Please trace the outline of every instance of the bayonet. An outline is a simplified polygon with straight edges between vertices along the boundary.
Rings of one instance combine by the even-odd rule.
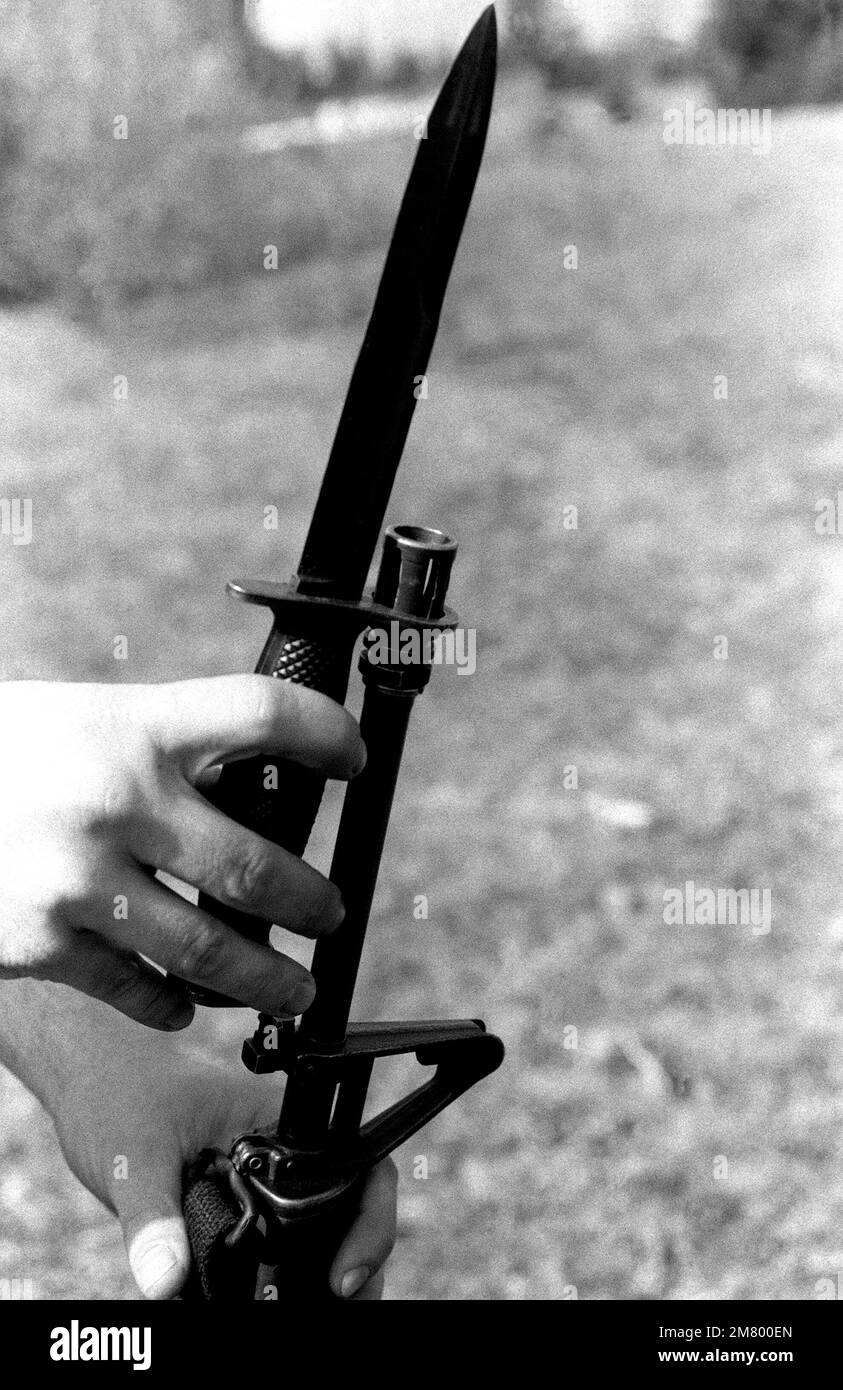
[[[274,623],[256,668],[257,673],[304,684],[342,702],[345,698],[354,643],[367,622],[366,612],[350,606],[360,599],[416,405],[416,381],[426,373],[446,288],[482,159],[496,76],[496,19],[493,5],[480,16],[455,60],[433,108],[407,184],[364,340],[354,369],[298,570],[289,585],[245,580],[229,584],[229,591],[246,601],[271,607]],[[235,820],[296,854],[303,854],[323,795],[324,782],[316,773],[285,763],[277,792],[264,787],[266,760],[258,757],[226,766],[210,799]],[[202,897],[199,904],[255,941],[268,939],[268,925]],[[233,1004],[210,991],[186,985],[195,1001],[206,1004]]]
[[[359,598],[369,569],[398,464],[402,456],[418,396],[417,384],[427,370],[446,290],[483,154],[495,82],[496,30],[494,8],[488,8],[471,31],[444,84],[426,124],[399,213],[367,331],[353,373],[298,571],[298,585],[301,591]]]

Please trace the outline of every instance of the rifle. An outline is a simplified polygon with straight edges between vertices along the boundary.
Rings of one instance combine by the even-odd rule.
[[[367,766],[346,790],[330,873],[343,898],[347,915],[337,932],[316,944],[311,968],[318,988],[314,1003],[297,1024],[260,1015],[257,1030],[243,1045],[242,1060],[256,1074],[286,1073],[287,1080],[276,1134],[242,1134],[227,1155],[206,1150],[185,1174],[184,1208],[196,1269],[188,1297],[260,1300],[271,1285],[279,1298],[330,1300],[329,1266],[353,1218],[365,1173],[501,1062],[504,1048],[479,1020],[349,1024],[350,1009],[411,709],[432,675],[431,639],[455,629],[458,617],[444,605],[456,544],[440,530],[415,526],[388,527],[373,596],[362,594],[437,329],[445,291],[482,158],[494,89],[497,41],[494,6],[488,7],[471,30],[435,102],[406,188],[366,334],[353,373],[297,574],[289,584],[240,580],[228,585],[230,594],[272,610],[273,624],[256,672],[302,684],[344,702],[357,638],[365,633],[359,666],[365,692],[360,727],[368,752]],[[264,757],[227,765],[209,799],[227,815],[299,856],[303,853],[323,795],[324,779],[312,771],[285,763],[277,792],[266,790]],[[364,1124],[364,1107],[375,1060],[409,1053],[436,1072],[408,1096]],[[200,896],[200,905],[252,940],[267,942],[268,925]],[[236,1001],[187,985],[195,1001],[210,1006],[233,1005]],[[397,639],[384,661],[377,639],[384,632]]]

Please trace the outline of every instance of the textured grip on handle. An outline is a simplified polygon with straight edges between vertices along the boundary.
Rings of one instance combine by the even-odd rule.
[[[240,823],[298,855],[303,853],[319,808],[324,787],[324,777],[293,763],[277,763],[265,756],[227,765],[209,798],[215,806]],[[340,652],[307,638],[281,634],[273,627],[256,669],[256,673],[301,685],[324,694],[341,703],[346,697],[351,651]],[[279,766],[278,790],[267,790],[264,782],[266,765]]]
[[[297,1301],[341,1303],[330,1288],[328,1278],[333,1260],[359,1209],[359,1200],[365,1176],[356,1180],[329,1211],[272,1227],[263,1238],[253,1229],[231,1248],[224,1243],[240,1219],[240,1210],[225,1182],[218,1174],[191,1175],[184,1184],[183,1207],[194,1267],[182,1297],[189,1301],[263,1301],[271,1297],[281,1302]]]
[[[254,832],[299,856],[303,854],[319,809],[325,786],[324,776],[297,764],[266,755],[228,764],[223,769],[217,785],[207,794],[208,800],[223,813]],[[273,626],[256,669],[256,673],[306,686],[342,703],[347,689],[353,644],[327,646],[307,637],[281,633]],[[269,939],[270,923],[225,906],[204,894],[199,894],[199,907],[252,940],[265,944]],[[240,1002],[185,981],[185,986],[193,1001],[208,1006],[241,1006]],[[266,789],[267,767],[277,767],[277,789]]]

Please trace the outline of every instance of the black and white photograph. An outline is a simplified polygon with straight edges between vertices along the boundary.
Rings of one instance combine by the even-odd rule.
[[[161,1374],[176,1367],[179,1343],[259,1326],[270,1347],[292,1302],[320,1329],[342,1302],[559,1302],[559,1337],[624,1370],[693,1362],[807,1365],[837,1321],[822,1305],[843,1299],[843,9],[841,0],[242,0],[2,0],[0,7],[0,1284],[0,1334],[58,1377],[97,1362]]]

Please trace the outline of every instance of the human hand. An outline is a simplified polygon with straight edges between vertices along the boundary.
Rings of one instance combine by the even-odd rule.
[[[221,992],[258,1011],[278,1017],[299,1015],[312,1001],[316,989],[308,970],[271,948],[254,944],[149,876],[143,865],[163,870],[225,904],[310,937],[335,929],[344,912],[337,888],[300,859],[243,828],[212,807],[196,788],[215,764],[260,753],[288,758],[332,777],[349,778],[362,768],[366,751],[352,716],[326,697],[293,684],[259,676],[232,676],[162,685],[118,686],[24,682],[0,684],[0,725],[6,733],[0,796],[0,871],[4,909],[0,926],[0,980],[28,977],[65,983],[156,1029],[176,1029],[188,1025],[194,1011],[181,986],[140,959],[141,955],[187,981]]]
[[[74,1174],[120,1219],[133,1276],[145,1297],[158,1300],[176,1298],[190,1269],[190,1252],[181,1210],[182,1173],[185,1165],[206,1147],[227,1151],[238,1134],[254,1131],[269,1132],[266,1085],[243,1071],[216,1064],[158,1033],[146,1032],[81,998],[73,1007],[78,1033],[84,1030],[86,1054],[96,1049],[96,1060],[84,1055],[43,1098],[54,1119],[65,1157]],[[370,1172],[357,1216],[333,1262],[329,1280],[334,1293],[360,1302],[380,1299],[383,1287],[383,1266],[394,1244],[396,1219],[396,1169],[390,1159]]]

